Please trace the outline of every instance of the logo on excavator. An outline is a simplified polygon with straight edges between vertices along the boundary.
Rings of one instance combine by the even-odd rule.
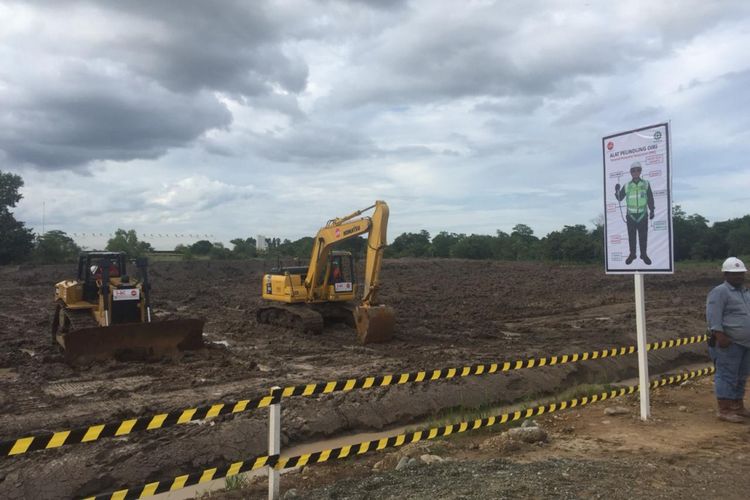
[[[335,237],[338,238],[341,236],[341,232],[339,228],[336,228],[335,233]]]
[[[360,226],[358,225],[344,231],[344,235],[348,235],[356,231],[358,231],[360,230]]]

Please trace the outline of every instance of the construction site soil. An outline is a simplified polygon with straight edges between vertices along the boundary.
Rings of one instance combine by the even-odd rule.
[[[0,441],[43,431],[54,431],[265,395],[269,388],[366,376],[392,374],[582,352],[632,345],[636,342],[632,276],[606,276],[600,266],[586,266],[431,259],[385,260],[380,298],[397,313],[395,337],[391,342],[361,346],[350,326],[331,324],[318,337],[255,323],[263,272],[272,266],[263,260],[152,262],[153,304],[157,318],[204,317],[207,348],[156,362],[110,361],[82,367],[70,367],[50,339],[49,326],[54,282],[74,276],[73,266],[0,266]],[[242,460],[267,452],[267,410],[257,410],[207,421],[0,459],[0,498],[58,498],[94,494],[176,476],[221,463]],[[379,430],[417,422],[451,409],[505,404],[553,394],[582,383],[606,383],[638,375],[635,355],[428,383],[405,385],[283,400],[282,447],[354,432]],[[704,296],[721,278],[715,268],[690,266],[671,275],[645,277],[648,341],[704,334]],[[651,375],[677,370],[684,365],[708,361],[704,344],[654,351],[649,356]]]

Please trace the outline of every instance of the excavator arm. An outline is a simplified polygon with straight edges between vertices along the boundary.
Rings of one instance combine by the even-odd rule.
[[[382,201],[377,201],[374,205],[354,212],[344,217],[333,219],[327,222],[326,226],[320,229],[315,237],[309,266],[305,282],[309,300],[315,300],[323,297],[325,293],[324,286],[324,275],[329,257],[331,252],[336,245],[355,237],[367,233],[368,237],[362,303],[370,303],[375,300],[384,250],[386,246],[386,239],[389,210],[387,204]],[[364,213],[373,208],[375,209],[371,217],[359,217]]]
[[[387,227],[389,212],[387,204],[379,199],[375,204],[346,216],[328,221],[325,227],[320,229],[316,236],[312,251],[310,263],[305,280],[308,301],[314,301],[323,298],[325,294],[325,273],[330,253],[337,244],[366,233],[368,234],[363,293],[361,300],[353,312],[360,340],[364,343],[388,341],[391,337],[395,322],[395,316],[391,308],[376,304],[383,253],[387,243]],[[362,214],[374,208],[372,216],[362,216]]]

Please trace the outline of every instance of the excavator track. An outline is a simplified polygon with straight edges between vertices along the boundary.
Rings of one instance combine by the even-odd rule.
[[[305,304],[274,304],[272,305],[266,305],[258,309],[256,313],[256,318],[259,324],[268,324],[282,327],[316,335],[322,333],[324,324],[323,317],[320,313],[311,309]]]

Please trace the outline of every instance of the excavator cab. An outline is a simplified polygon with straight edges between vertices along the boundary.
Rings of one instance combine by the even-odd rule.
[[[328,282],[328,300],[333,301],[346,301],[355,299],[356,289],[356,278],[354,270],[354,264],[352,256],[350,252],[342,251],[333,251],[330,256],[326,272],[321,276]]]

